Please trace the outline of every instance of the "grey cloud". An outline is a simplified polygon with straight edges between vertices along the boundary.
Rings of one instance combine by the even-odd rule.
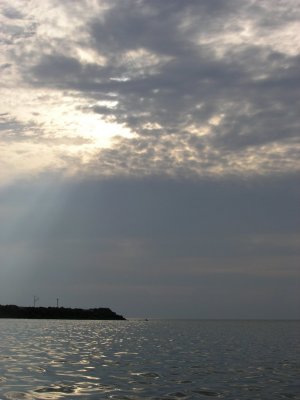
[[[17,137],[15,136],[19,134],[18,132],[22,132],[26,125],[16,120],[18,119],[13,117],[8,113],[3,113],[1,114],[0,115],[0,136],[1,140],[4,140],[5,136],[9,141],[9,137],[11,139]]]
[[[226,180],[194,180],[168,180],[156,177],[129,179],[86,180],[81,182],[65,183],[49,196],[47,190],[49,178],[42,184],[38,182],[30,186],[26,184],[13,186],[10,191],[2,189],[1,199],[6,203],[11,195],[15,203],[22,207],[22,200],[30,201],[31,192],[37,192],[50,199],[46,202],[41,202],[40,211],[47,218],[44,207],[50,202],[59,201],[63,211],[53,230],[47,230],[55,239],[60,234],[76,238],[81,236],[113,238],[118,236],[155,239],[159,240],[164,237],[186,238],[201,237],[219,237],[245,235],[249,237],[254,235],[297,233],[300,225],[298,209],[299,193],[299,180],[297,176],[284,176],[280,178],[253,178],[244,182],[236,179]],[[19,235],[28,235],[28,222],[20,225]],[[51,189],[55,181],[54,177],[50,182]],[[62,189],[62,193],[54,197]],[[33,238],[38,239],[39,235]]]
[[[96,19],[92,22],[91,29],[92,37],[97,48],[109,54],[116,51],[121,52],[128,50],[143,48],[152,51],[157,54],[166,54],[173,55],[177,57],[187,55],[196,47],[191,40],[191,33],[195,30],[200,28],[200,31],[215,31],[223,28],[223,22],[227,16],[233,12],[235,7],[234,2],[230,1],[225,3],[220,1],[187,1],[183,3],[179,1],[164,1],[163,3],[158,1],[135,1],[127,0],[121,3],[119,2],[113,2],[114,6],[109,9],[101,20]]]
[[[9,68],[13,65],[10,63],[3,63],[5,64],[1,64],[0,67],[2,70],[10,69]]]
[[[22,19],[24,17],[22,13],[18,10],[12,7],[6,7],[2,12],[4,16],[10,19]]]
[[[159,178],[120,180],[116,179],[64,182],[60,186],[54,177],[45,176],[43,181],[19,184],[0,190],[0,214],[1,228],[0,247],[9,245],[2,263],[2,269],[9,277],[15,269],[26,274],[22,282],[23,294],[31,291],[33,286],[43,288],[43,301],[50,301],[53,289],[62,291],[72,305],[77,303],[78,290],[82,291],[87,307],[103,295],[111,306],[123,307],[127,314],[137,312],[136,304],[142,293],[149,293],[140,299],[144,310],[152,305],[151,315],[160,316],[162,304],[165,312],[174,313],[174,305],[186,290],[193,294],[193,305],[206,301],[205,314],[213,316],[214,309],[210,302],[210,293],[215,293],[217,309],[229,298],[236,304],[230,313],[230,306],[224,315],[228,317],[251,315],[258,317],[256,299],[246,307],[239,286],[249,288],[249,294],[264,292],[258,302],[268,316],[296,316],[299,279],[299,198],[299,178],[295,176],[286,176],[281,179],[260,178],[244,182],[237,180],[208,181],[168,180]],[[278,294],[279,287],[286,302],[278,296],[269,303],[269,297]],[[157,305],[152,300],[154,292],[160,299]],[[182,310],[190,308],[188,300]]]
[[[177,27],[178,22],[178,17],[177,13],[172,12],[172,5],[168,2],[157,7],[158,4],[153,3],[135,2],[134,7],[132,2],[126,1],[118,4],[107,12],[103,21],[94,21],[91,26],[91,35],[95,42],[96,48],[110,55],[114,52],[121,52],[143,48],[153,51],[159,54],[178,55],[178,51],[184,53],[187,51],[186,46],[186,41],[181,42]]]
[[[248,6],[248,11],[254,15],[257,25],[265,30],[267,30],[275,26],[282,27],[288,23],[293,22],[299,21],[300,11],[299,5],[297,1],[293,1],[289,3],[289,7],[287,9],[284,4],[281,0],[277,0],[273,2],[272,12],[266,12],[269,4],[266,2],[255,2]]]
[[[74,58],[68,57],[58,54],[51,54],[53,55],[44,56],[40,62],[34,67],[33,71],[34,75],[40,79],[47,78],[48,82],[52,80],[59,82],[71,76],[75,76],[80,72],[81,68],[79,61]]]
[[[16,44],[22,44],[23,41],[32,37],[36,34],[37,24],[34,22],[28,21],[28,23],[22,26],[11,23],[3,23],[3,26],[1,28],[1,32],[0,43],[4,45],[8,45],[10,46]]]

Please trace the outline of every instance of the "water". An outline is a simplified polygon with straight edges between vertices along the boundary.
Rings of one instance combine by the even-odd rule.
[[[74,321],[44,320],[8,320],[0,320],[0,399],[176,399],[264,399],[268,400],[281,399],[300,399],[299,382],[300,373],[299,356],[300,323],[295,321],[151,321]]]

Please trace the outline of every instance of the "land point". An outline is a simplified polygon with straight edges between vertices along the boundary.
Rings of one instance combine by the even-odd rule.
[[[54,307],[25,307],[14,305],[0,305],[0,318],[25,319],[63,319],[86,320],[126,320],[122,315],[118,315],[109,308],[98,308],[84,309],[76,308]]]

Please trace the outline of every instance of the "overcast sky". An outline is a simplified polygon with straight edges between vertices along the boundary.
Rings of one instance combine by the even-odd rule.
[[[300,173],[299,117],[300,103],[300,0],[157,0],[1,0],[0,7],[0,304],[30,305],[34,294],[40,297],[40,306],[55,305],[57,296],[62,305],[85,307],[107,306],[128,317],[247,318],[300,318]]]

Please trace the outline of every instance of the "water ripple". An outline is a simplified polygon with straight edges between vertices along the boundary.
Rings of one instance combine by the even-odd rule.
[[[297,354],[299,350],[300,324],[295,322],[280,322],[172,321],[150,321],[146,324],[138,321],[76,321],[0,320],[0,400],[39,400],[72,398],[91,399],[147,399],[151,400],[206,399],[211,398],[231,400],[289,399],[300,400],[298,378],[300,370]]]

